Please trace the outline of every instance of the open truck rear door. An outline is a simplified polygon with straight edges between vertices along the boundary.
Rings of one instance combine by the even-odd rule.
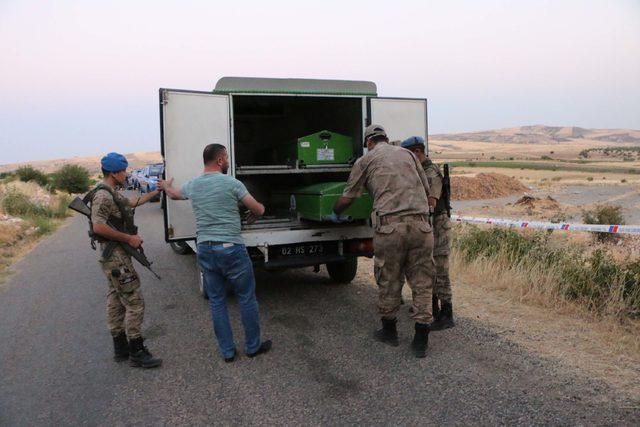
[[[202,153],[205,146],[212,143],[224,145],[232,156],[230,145],[230,119],[229,96],[204,92],[185,91],[168,89],[160,89],[161,150],[165,161],[165,177],[174,179],[174,186],[179,189],[184,183],[198,175],[203,170]],[[165,229],[165,241],[172,242],[196,239],[195,219],[189,201],[172,200],[163,195],[165,199],[164,221]],[[229,160],[233,165],[233,159]]]
[[[385,128],[390,141],[401,141],[412,136],[420,136],[424,138],[426,147],[428,151],[427,99],[401,98],[369,97],[367,100],[367,125],[374,123],[381,125]]]

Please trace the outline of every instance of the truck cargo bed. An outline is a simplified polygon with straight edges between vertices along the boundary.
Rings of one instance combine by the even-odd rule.
[[[248,171],[247,167],[263,166],[267,168],[284,170],[296,167],[291,148],[299,138],[326,131],[344,136],[353,145],[347,149],[356,157],[362,155],[362,98],[332,97],[270,96],[260,96],[242,95],[233,97],[234,162],[237,170],[241,174]]]

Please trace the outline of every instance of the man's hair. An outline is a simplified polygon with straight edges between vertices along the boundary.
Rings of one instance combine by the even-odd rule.
[[[203,154],[203,160],[205,165],[215,161],[226,151],[226,147],[220,144],[210,144],[205,147]]]

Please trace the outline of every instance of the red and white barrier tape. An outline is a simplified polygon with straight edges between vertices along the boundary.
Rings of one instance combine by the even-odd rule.
[[[529,221],[495,218],[472,217],[456,215],[451,214],[451,221],[478,223],[520,228],[544,229],[551,230],[579,231],[598,232],[621,234],[640,234],[640,225],[612,225],[569,223],[557,223],[534,221]]]

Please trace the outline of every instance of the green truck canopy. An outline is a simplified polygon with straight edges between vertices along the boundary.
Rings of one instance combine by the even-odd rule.
[[[285,94],[307,94],[340,95],[377,96],[377,88],[375,83],[367,81],[334,80],[300,79],[262,78],[236,77],[224,77],[219,79],[213,91],[215,93],[225,94],[232,93],[262,93]]]

